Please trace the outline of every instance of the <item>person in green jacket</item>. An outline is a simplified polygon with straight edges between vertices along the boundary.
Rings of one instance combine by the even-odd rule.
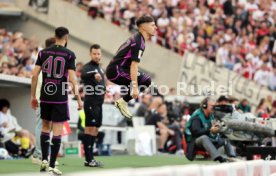
[[[224,146],[228,157],[235,157],[236,155],[234,149],[230,143],[226,140],[221,138],[219,134],[219,127],[214,125],[213,122],[215,118],[213,112],[213,107],[215,104],[215,100],[211,99],[212,98],[206,97],[201,103],[199,108],[192,114],[185,127],[185,135],[187,143],[187,147],[186,156],[188,160],[194,160],[196,153],[198,149],[207,151],[213,161],[226,162],[227,158],[221,155],[218,150],[219,147]]]
[[[249,113],[251,112],[251,108],[249,104],[247,99],[243,99],[238,106],[238,109],[242,111],[244,113],[250,112]]]

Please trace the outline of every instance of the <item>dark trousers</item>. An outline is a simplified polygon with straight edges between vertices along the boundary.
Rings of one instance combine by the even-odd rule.
[[[128,88],[127,91],[127,93],[123,96],[124,100],[128,102],[128,101],[132,99],[131,94],[131,88],[130,90],[131,82],[130,69],[120,68],[122,67],[116,66],[109,66],[106,71],[106,75],[109,80],[114,83],[118,85],[125,86]],[[139,71],[138,73],[138,77],[137,79],[139,88],[139,92],[144,92],[145,89],[150,86],[151,82],[151,77],[148,75],[144,73]]]

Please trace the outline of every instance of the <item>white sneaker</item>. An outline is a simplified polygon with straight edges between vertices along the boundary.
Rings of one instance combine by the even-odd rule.
[[[32,156],[32,163],[34,164],[41,165],[42,163],[41,158]]]
[[[133,117],[131,113],[129,111],[128,107],[128,103],[123,100],[123,98],[121,98],[116,101],[115,102],[115,107],[117,107],[123,116],[127,118],[129,120],[131,120],[132,116]]]
[[[55,168],[49,167],[48,172],[54,175],[62,175],[62,172],[59,170],[58,169],[56,166]]]
[[[182,156],[184,156],[184,150],[180,149],[179,151],[178,149],[175,153],[175,155]]]
[[[49,164],[47,160],[43,160],[41,163],[40,172],[46,172],[48,168]]]

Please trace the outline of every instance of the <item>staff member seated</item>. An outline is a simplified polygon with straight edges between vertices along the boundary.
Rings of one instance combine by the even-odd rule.
[[[221,162],[226,162],[228,158],[221,155],[218,150],[219,147],[224,146],[226,152],[229,157],[234,157],[236,156],[235,152],[233,148],[230,143],[226,140],[221,138],[219,134],[219,127],[213,125],[214,116],[213,113],[213,107],[216,101],[209,98],[205,98],[201,103],[200,108],[195,111],[191,116],[191,117],[187,123],[185,129],[185,135],[187,143],[187,148],[186,157],[190,160],[194,160],[196,154],[196,150],[201,149],[199,150],[204,150],[208,152],[212,160]]]

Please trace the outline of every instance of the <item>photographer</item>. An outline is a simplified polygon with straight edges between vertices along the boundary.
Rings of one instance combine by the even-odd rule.
[[[201,103],[200,108],[195,111],[191,116],[189,120],[186,125],[185,131],[185,135],[187,143],[187,148],[186,157],[190,160],[194,160],[197,149],[202,149],[206,150],[209,154],[212,160],[221,162],[226,162],[228,159],[221,155],[218,150],[219,147],[224,146],[226,152],[229,157],[235,157],[236,155],[234,150],[230,143],[224,139],[221,138],[219,134],[219,127],[213,125],[214,116],[213,113],[213,106],[215,105],[215,101],[207,97]]]

